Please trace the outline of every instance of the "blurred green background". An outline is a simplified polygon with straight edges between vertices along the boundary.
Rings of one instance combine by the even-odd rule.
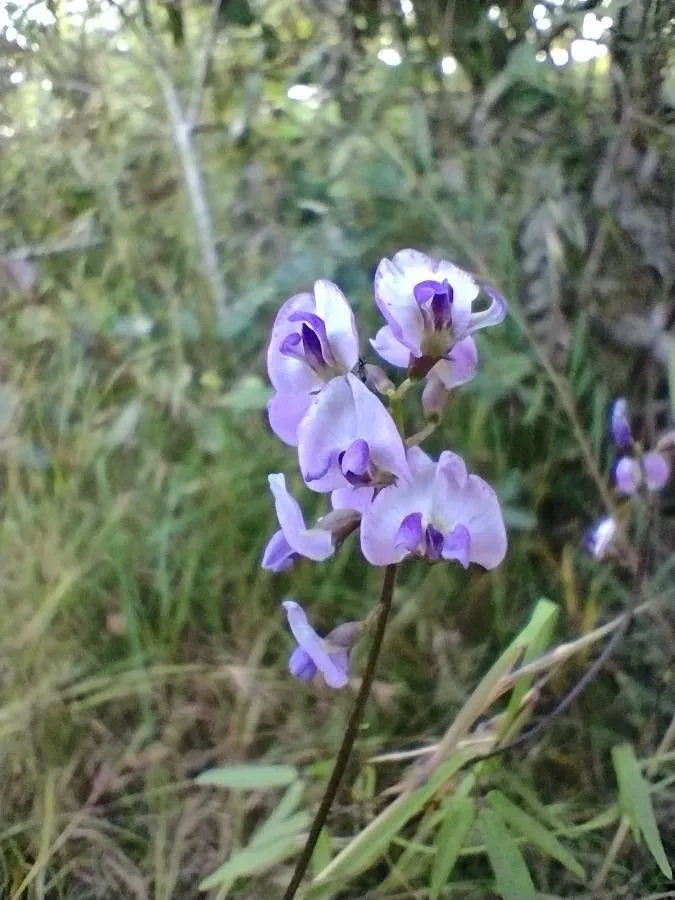
[[[129,0],[22,0],[0,10],[0,499],[0,896],[11,898],[193,898],[205,876],[241,851],[281,795],[279,789],[227,790],[194,785],[194,775],[211,767],[243,763],[293,765],[303,777],[301,834],[321,792],[350,707],[350,692],[334,695],[293,682],[284,668],[291,645],[278,604],[289,594],[304,602],[319,630],[366,615],[376,600],[381,573],[367,570],[351,542],[326,564],[303,563],[280,577],[259,570],[260,553],[276,524],[265,476],[283,470],[300,497],[295,460],[266,427],[266,334],[281,302],[319,277],[336,280],[357,309],[363,345],[380,323],[370,293],[377,261],[407,246],[445,257],[491,280],[511,302],[512,314],[503,326],[480,336],[481,374],[456,396],[430,448],[453,448],[500,491],[510,537],[508,560],[494,573],[410,564],[399,581],[393,618],[355,760],[332,815],[326,857],[368,825],[404,768],[370,764],[370,756],[437,740],[480,678],[544,595],[560,607],[554,641],[581,636],[621,609],[629,594],[619,575],[586,557],[580,543],[585,529],[603,510],[603,491],[613,459],[606,432],[608,402],[626,392],[647,440],[669,425],[675,261],[675,24],[668,0],[467,3],[454,0]],[[619,817],[610,748],[628,740],[641,760],[652,758],[672,716],[675,621],[669,608],[639,619],[616,656],[581,699],[533,744],[491,765],[480,778],[567,827],[588,882],[528,847],[526,859],[541,897],[675,897],[647,851],[629,836],[595,888],[590,881],[606,859]],[[375,865],[322,897],[429,897],[429,845],[407,855],[404,831]],[[263,859],[207,897],[278,898],[291,872],[292,850]],[[440,897],[499,897],[480,836],[473,833]],[[651,796],[667,855],[675,853],[675,774],[668,748]],[[654,539],[653,597],[670,585],[674,508],[665,494]],[[544,709],[583,672],[593,654],[577,656],[542,689]],[[307,515],[319,509],[316,496],[304,498]]]

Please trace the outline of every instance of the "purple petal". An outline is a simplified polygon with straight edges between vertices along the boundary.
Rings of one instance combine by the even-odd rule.
[[[402,521],[394,540],[394,546],[398,548],[402,547],[413,553],[418,551],[422,542],[423,534],[421,513],[417,512],[407,515]]]
[[[351,487],[335,489],[331,494],[331,502],[334,510],[353,510],[362,514],[365,509],[372,501],[374,494],[374,488],[370,487]]]
[[[429,559],[436,560],[441,558],[444,542],[444,535],[436,528],[430,524],[426,527],[425,536],[425,543],[426,555]]]
[[[312,313],[315,309],[315,300],[311,293],[301,293],[290,298],[281,307],[275,320],[267,353],[267,363],[268,373],[271,383],[278,392],[289,394],[307,394],[321,388],[324,382],[308,365],[298,350],[298,345],[301,339],[298,333],[299,329],[297,324],[289,319],[295,313]]]
[[[634,494],[638,491],[642,478],[642,472],[639,464],[635,459],[625,456],[617,462],[614,474],[617,490],[622,494],[629,496]]]
[[[271,429],[283,442],[290,446],[297,446],[297,431],[300,423],[308,410],[313,398],[311,394],[305,393],[298,394],[277,394],[268,401],[267,408],[268,417]]]
[[[315,676],[318,670],[311,658],[304,649],[298,646],[293,651],[289,659],[288,668],[291,675],[307,682],[311,681]]]
[[[392,260],[384,259],[379,264],[374,277],[374,292],[377,306],[391,328],[394,337],[404,345],[416,357],[421,356],[421,344],[423,333],[423,315],[413,295],[415,285],[426,279],[430,273],[433,277],[430,258],[414,250],[404,250],[397,254]]]
[[[440,417],[444,411],[450,399],[450,393],[446,388],[442,380],[436,376],[433,368],[427,376],[421,399],[423,411],[426,418]]]
[[[457,342],[450,352],[447,358],[439,361],[431,371],[440,379],[448,390],[468,382],[475,376],[478,364],[478,353],[475,341],[470,336]]]
[[[270,488],[274,496],[277,517],[285,539],[293,550],[303,556],[316,561],[322,561],[333,555],[334,549],[331,534],[327,531],[317,528],[307,529],[304,520],[299,504],[287,491],[284,474],[271,474],[268,478]]]
[[[298,429],[298,455],[301,470],[309,488],[319,492],[331,491],[349,484],[339,466],[339,455],[360,439],[367,443],[373,469],[402,479],[409,478],[409,470],[401,437],[392,418],[380,400],[352,374],[347,375],[332,380],[316,398]],[[320,477],[308,481],[308,474],[314,475],[329,460],[329,469]]]
[[[323,676],[329,687],[339,688],[345,686],[348,682],[348,677],[345,669],[334,661],[327,651],[323,641],[311,626],[303,609],[297,602],[288,600],[282,603],[286,613],[289,626],[300,648],[304,650]]]
[[[264,569],[278,573],[289,569],[297,558],[298,554],[293,551],[286,540],[281,530],[277,530],[270,539],[264,551],[261,566]]]
[[[471,536],[467,528],[463,525],[457,525],[450,534],[445,539],[443,544],[442,553],[443,558],[447,560],[457,560],[466,570],[470,561]]]
[[[340,465],[343,473],[346,477],[350,472],[358,476],[366,473],[370,464],[370,453],[368,443],[364,440],[360,438],[352,442],[352,443],[343,454]]]
[[[611,409],[610,420],[610,428],[615,445],[620,449],[629,449],[633,443],[633,438],[630,423],[628,417],[628,405],[627,400],[623,397],[619,397],[614,402]]]
[[[650,491],[657,491],[663,488],[668,481],[670,476],[670,463],[661,453],[654,451],[645,454],[642,460],[643,467],[647,486]]]
[[[399,341],[395,337],[391,327],[385,324],[377,333],[374,339],[369,340],[371,345],[379,355],[387,362],[395,367],[404,368],[408,368],[411,358],[411,354],[409,348]]]
[[[492,288],[488,286],[484,286],[484,290],[490,299],[490,304],[487,309],[476,313],[472,313],[470,319],[463,336],[471,334],[483,328],[500,324],[506,317],[508,310],[508,306],[506,301],[502,295]]]
[[[354,314],[344,295],[334,283],[324,279],[314,282],[314,295],[317,315],[325,322],[326,333],[332,355],[343,372],[351,371],[357,363],[359,354],[359,341]]]

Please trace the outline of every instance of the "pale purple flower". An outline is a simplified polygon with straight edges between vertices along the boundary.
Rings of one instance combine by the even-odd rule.
[[[322,561],[333,555],[336,543],[341,540],[357,526],[359,518],[358,512],[352,509],[338,509],[320,519],[314,528],[307,528],[300,506],[286,488],[285,476],[281,474],[272,474],[267,477],[274,498],[280,529],[276,531],[266,546],[261,564],[263,568],[277,573],[290,568],[297,559],[303,557],[318,561]]]
[[[301,606],[295,601],[287,600],[282,603],[285,610],[289,626],[298,644],[289,658],[289,670],[292,675],[304,681],[311,681],[319,671],[328,686],[334,688],[342,688],[348,684],[349,652],[361,633],[363,625],[359,622],[348,622],[332,630],[325,638],[321,638],[313,628]]]
[[[614,443],[620,449],[629,449],[633,443],[633,438],[630,423],[628,416],[628,405],[625,397],[618,397],[612,405],[610,416],[610,427]]]
[[[458,455],[445,451],[436,464],[417,448],[414,454],[410,451],[409,460],[413,475],[412,480],[383,488],[364,511],[361,523],[361,545],[363,554],[371,564],[380,566],[399,562],[409,555],[425,557],[431,561],[456,560],[466,568],[473,561],[490,570],[500,564],[506,554],[507,540],[501,508],[495,491],[478,476],[468,474],[464,461]]]
[[[410,474],[402,439],[392,418],[380,400],[354,375],[348,374],[331,381],[315,398],[298,429],[298,453],[300,468],[306,483],[311,489],[322,493],[344,487],[374,487],[390,484],[397,479],[406,479]]]
[[[277,393],[268,404],[270,424],[275,433],[286,443],[295,447],[297,427],[310,404],[312,395],[319,391],[333,378],[352,370],[358,361],[358,337],[354,315],[346,299],[338,287],[330,281],[320,280],[315,282],[313,291],[295,295],[285,302],[278,313],[273,328],[267,354],[267,363],[269,378]]]
[[[393,365],[408,367],[413,359],[427,358],[434,360],[445,358],[456,343],[482,328],[498,324],[504,319],[507,311],[506,301],[495,291],[487,286],[483,288],[490,301],[489,308],[474,312],[473,305],[480,293],[479,283],[468,273],[447,261],[432,258],[416,250],[404,249],[390,259],[382,259],[375,274],[374,287],[376,303],[388,323],[371,343],[381,356]]]
[[[648,491],[653,492],[661,490],[669,480],[670,474],[670,463],[664,455],[656,451],[652,451],[645,454],[639,459],[624,456],[618,462],[615,469],[615,480],[616,486],[620,493],[630,496],[636,493],[644,483]]]
[[[604,559],[612,547],[617,533],[617,525],[615,520],[610,517],[605,517],[597,522],[585,535],[585,544],[590,553],[598,560]]]
[[[449,353],[447,357],[438,361],[428,373],[424,389],[422,393],[422,404],[425,416],[440,415],[443,411],[449,399],[449,394],[452,389],[470,381],[476,373],[478,362],[478,354],[475,342],[471,337],[467,337],[457,343]]]

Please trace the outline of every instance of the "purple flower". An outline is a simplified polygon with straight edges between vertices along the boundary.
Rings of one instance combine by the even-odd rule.
[[[289,670],[292,675],[304,681],[311,681],[319,671],[328,686],[334,688],[344,687],[348,682],[349,652],[362,632],[362,624],[358,622],[349,622],[339,626],[322,639],[312,627],[302,607],[296,601],[286,600],[282,604],[285,609],[289,626],[297,642],[297,646],[292,653],[289,660]]]
[[[619,397],[614,402],[611,409],[610,420],[610,428],[615,445],[620,449],[629,449],[633,443],[633,438],[630,423],[628,417],[628,405],[625,398]]]
[[[446,261],[432,258],[416,250],[407,249],[399,252],[391,259],[381,260],[375,275],[374,288],[376,302],[387,323],[372,342],[377,352],[393,365],[406,366],[414,359],[427,358],[434,360],[445,358],[456,343],[479,329],[500,323],[506,317],[507,303],[494,289],[484,287],[491,302],[487,309],[474,312],[473,305],[480,292],[479,285],[470,274]]]
[[[597,522],[585,535],[585,544],[589,552],[598,560],[604,559],[611,548],[615,539],[617,530],[617,525],[614,519],[610,517],[605,517]]]
[[[662,489],[670,478],[670,464],[664,455],[656,451],[645,453],[640,460],[625,456],[618,461],[614,473],[616,486],[619,492],[628,496],[635,494],[644,483],[648,491],[654,492]]]
[[[298,558],[304,557],[317,561],[323,561],[333,555],[336,543],[352,531],[359,521],[359,513],[351,508],[347,509],[338,509],[319,520],[314,528],[307,529],[300,506],[287,490],[284,474],[270,474],[268,480],[274,499],[280,528],[272,537],[266,546],[261,564],[263,568],[277,573],[289,569]]]
[[[354,375],[348,374],[331,381],[313,401],[298,429],[298,454],[301,472],[309,488],[319,492],[326,492],[345,487],[374,487],[390,484],[397,479],[406,479],[410,474],[402,439],[391,416],[378,398]]]
[[[408,456],[413,476],[411,481],[384,488],[364,511],[361,524],[361,545],[363,554],[371,564],[380,566],[398,562],[410,555],[423,556],[430,560],[457,560],[466,568],[471,561],[488,569],[496,567],[504,558],[507,547],[507,538],[501,509],[496,493],[487,483],[477,476],[468,474],[464,461],[456,453],[443,452],[436,464],[417,448]]]
[[[271,428],[285,442],[295,447],[297,428],[310,404],[312,395],[321,390],[332,378],[352,370],[358,361],[358,336],[353,312],[339,288],[328,280],[315,281],[313,293],[303,293],[293,296],[283,304],[276,317],[267,354],[268,376],[277,393],[267,405]]]

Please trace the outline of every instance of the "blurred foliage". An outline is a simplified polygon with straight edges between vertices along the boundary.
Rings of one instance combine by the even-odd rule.
[[[352,780],[337,804],[314,874],[386,807],[378,793],[401,776],[401,763],[369,764],[372,754],[437,740],[505,644],[521,632],[538,596],[558,605],[557,640],[586,633],[626,601],[627,585],[580,550],[582,531],[602,510],[602,484],[613,462],[605,433],[607,402],[619,390],[633,398],[644,436],[671,424],[667,390],[675,293],[675,66],[672,9],[667,0],[460,3],[443,0],[131,0],[15,2],[0,9],[0,303],[0,476],[3,486],[0,615],[0,892],[9,897],[186,898],[227,859],[230,897],[277,897],[340,738],[350,698],[297,689],[284,670],[289,645],[277,609],[286,592],[304,598],[321,627],[368,613],[379,583],[349,544],[331,562],[272,578],[259,570],[260,553],[274,525],[265,474],[294,468],[292,456],[269,434],[264,420],[266,332],[282,299],[320,277],[335,279],[357,307],[364,340],[378,325],[369,285],[378,259],[408,245],[451,259],[497,284],[513,305],[508,323],[480,339],[482,372],[453,402],[433,448],[453,447],[496,484],[504,503],[511,543],[508,561],[494,574],[410,565],[397,592],[396,609]],[[467,791],[445,801],[432,823],[450,856],[437,861],[425,818],[418,833],[404,822],[383,858],[342,892],[349,897],[494,897],[488,857],[498,878],[530,879],[548,896],[576,896],[584,885],[578,871],[601,872],[626,793],[638,798],[647,843],[675,854],[673,767],[651,785],[657,837],[638,760],[653,757],[673,709],[673,617],[667,609],[638,621],[620,652],[586,695],[533,746],[481,770],[477,810]],[[194,786],[191,777],[205,769],[258,761],[303,772],[280,799],[264,787],[231,793]],[[664,878],[644,847],[631,840],[607,866],[605,897],[644,896],[664,890]],[[228,309],[219,314],[195,205],[186,141],[205,195]],[[672,497],[665,496],[654,544],[654,596],[668,590],[674,537]],[[541,689],[541,709],[551,705],[589,662],[575,657]],[[630,743],[629,769],[618,790],[610,748]],[[445,821],[459,821],[469,845],[452,849]],[[546,822],[556,843],[536,844],[536,822]]]

